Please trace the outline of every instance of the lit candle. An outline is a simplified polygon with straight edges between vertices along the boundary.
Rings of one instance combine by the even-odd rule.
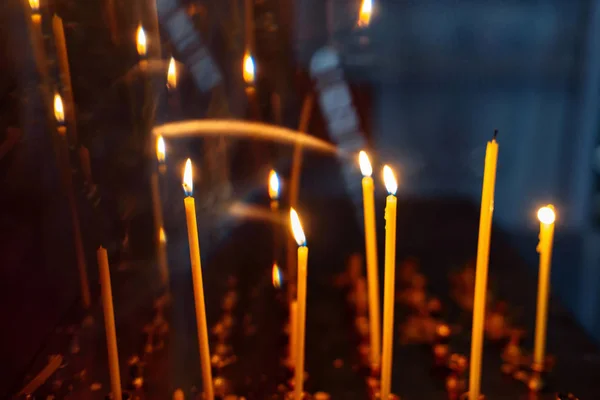
[[[250,118],[256,120],[260,120],[260,110],[258,104],[257,95],[255,85],[255,80],[256,76],[255,65],[252,55],[247,51],[244,56],[243,63],[243,78],[246,84],[245,90],[250,111]]]
[[[279,209],[279,203],[280,183],[278,175],[275,170],[271,170],[269,174],[268,183],[268,189],[270,201],[270,207],[277,221],[279,221],[278,215]],[[273,261],[277,263],[279,256],[279,237],[278,230],[279,224],[275,224],[273,231]]]
[[[274,263],[272,267],[272,283],[274,288],[279,289],[281,288],[282,284],[282,278],[280,269],[276,262]]]
[[[144,29],[141,24],[139,24],[136,33],[136,46],[137,52],[140,57],[141,58],[145,58],[147,53],[147,42],[146,35]]]
[[[87,309],[91,306],[91,300],[87,270],[86,258],[82,238],[78,214],[76,201],[73,189],[68,145],[66,137],[66,132],[64,109],[62,99],[57,92],[54,97],[54,114],[58,125],[57,129],[60,137],[60,152],[63,155],[59,157],[62,168],[63,179],[66,187],[67,196],[71,213],[71,217],[73,228],[73,236],[75,248],[76,259],[80,281],[81,296],[84,308]]]
[[[99,276],[101,287],[101,296],[102,300],[108,353],[109,369],[111,384],[112,398],[116,400],[122,400],[122,394],[120,372],[116,333],[114,312],[111,283],[110,272],[107,253],[105,248],[99,247],[97,251],[97,258],[99,270]]]
[[[394,319],[395,281],[396,230],[397,206],[397,199],[395,195],[397,190],[397,182],[393,172],[390,167],[386,165],[383,169],[383,177],[386,188],[389,194],[386,200],[385,216],[386,224],[385,253],[384,299],[383,334],[383,341],[381,371],[381,399],[388,399],[391,392],[391,379],[393,351]]]
[[[372,14],[372,0],[363,0],[360,8],[358,21],[357,24],[360,27],[366,27],[369,25]]]
[[[297,294],[296,340],[295,361],[295,372],[294,395],[295,400],[301,400],[303,393],[304,371],[304,360],[306,307],[307,287],[307,270],[308,248],[306,244],[306,240],[299,217],[296,211],[292,208],[290,211],[290,218],[293,235],[298,245]]]
[[[167,79],[167,85],[170,90],[174,90],[176,88],[177,84],[177,74],[176,65],[175,61],[173,57],[171,57],[168,68]]]
[[[551,262],[555,220],[555,214],[553,205],[549,205],[539,209],[537,215],[540,222],[540,227],[539,244],[537,250],[540,254],[539,261],[539,267],[538,290],[535,335],[534,352],[534,370],[539,371],[543,371],[544,365],[547,322],[548,306],[548,302],[550,287],[550,282]]]
[[[488,142],[486,151],[481,205],[476,271],[473,316],[471,349],[468,400],[479,400],[480,396],[481,367],[484,333],[484,329],[487,283],[490,241],[494,200],[494,194],[498,149],[495,132],[493,140]]]
[[[58,15],[54,15],[52,19],[52,24],[56,47],[57,58],[60,74],[60,79],[62,83],[66,106],[67,119],[70,127],[69,134],[72,139],[72,143],[76,143],[77,141],[76,125],[74,103],[72,93],[71,77],[68,59],[68,55],[62,19]]]
[[[364,224],[365,228],[365,244],[368,285],[369,307],[370,345],[370,359],[372,367],[376,369],[379,367],[381,354],[381,340],[379,298],[379,290],[378,267],[376,236],[375,212],[374,197],[374,186],[372,176],[372,167],[370,161],[366,152],[362,151],[359,154],[359,164],[363,177],[362,181],[363,195]]]
[[[160,194],[160,186],[158,173],[155,169],[151,175],[151,184],[152,202],[154,218],[154,224],[155,242],[157,254],[157,261],[162,283],[165,288],[168,287],[169,276],[168,269],[166,251],[166,240],[165,240],[161,240],[161,234],[166,239],[166,235],[164,233],[164,225],[162,209],[162,204]],[[166,153],[165,143],[163,137],[159,135],[156,142],[156,153],[159,169],[164,170]]]
[[[188,236],[193,283],[198,336],[201,364],[203,379],[203,388],[206,400],[214,400],[214,396],[208,336],[204,293],[197,225],[194,196],[193,198],[193,188],[192,164],[190,159],[186,160],[183,182],[183,186],[186,196],[184,200],[188,232]]]

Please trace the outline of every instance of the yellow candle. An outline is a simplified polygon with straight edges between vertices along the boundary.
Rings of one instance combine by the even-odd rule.
[[[295,400],[301,400],[303,392],[304,372],[304,357],[306,308],[307,286],[307,268],[308,248],[306,245],[306,239],[298,215],[293,208],[290,211],[291,227],[296,241],[298,245],[297,296],[296,340],[295,361],[295,371],[294,396]]]
[[[102,246],[97,251],[97,258],[99,270],[99,276],[101,287],[101,293],[103,308],[108,354],[109,368],[111,384],[111,389],[114,400],[122,400],[121,384],[118,353],[114,313],[110,273],[107,252]]]
[[[543,370],[544,364],[547,323],[548,306],[548,302],[550,287],[550,282],[551,262],[553,242],[555,218],[554,206],[549,205],[539,209],[538,214],[538,218],[540,222],[540,241],[537,249],[540,255],[539,264],[538,290],[536,320],[534,350],[534,366],[539,371]]]
[[[372,367],[376,368],[380,366],[381,348],[381,340],[379,298],[379,288],[376,234],[374,192],[374,186],[372,176],[372,168],[367,154],[363,150],[359,154],[359,164],[363,177],[362,181],[365,237],[365,246],[368,284],[369,308],[370,340],[370,358]]]
[[[484,333],[484,327],[488,269],[490,241],[494,200],[494,194],[498,149],[498,145],[495,138],[496,133],[493,140],[488,142],[486,151],[481,205],[476,270],[471,348],[469,388],[469,400],[479,400],[480,394],[481,368]]]
[[[383,169],[383,176],[386,188],[389,194],[386,200],[385,216],[386,222],[385,255],[384,298],[383,335],[383,341],[381,371],[381,399],[388,399],[391,392],[391,380],[393,348],[394,322],[395,280],[396,231],[397,205],[397,199],[395,195],[397,190],[397,181],[390,167],[386,165]]]
[[[209,400],[214,400],[214,394],[211,368],[208,336],[203,282],[196,216],[195,206],[195,202],[192,196],[193,189],[192,166],[190,158],[186,162],[183,182],[183,186],[186,196],[184,200],[186,215],[193,283],[198,336],[201,364],[203,379],[203,387],[205,398]]]
[[[293,300],[290,304],[289,325],[289,342],[288,357],[289,355],[288,364],[290,367],[294,367],[296,362],[295,351],[296,351],[297,341],[297,300]]]

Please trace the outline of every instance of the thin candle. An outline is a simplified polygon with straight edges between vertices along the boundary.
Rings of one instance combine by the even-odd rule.
[[[160,194],[160,186],[159,177],[157,171],[153,170],[151,177],[151,186],[152,202],[154,218],[154,229],[157,261],[163,287],[168,287],[169,279],[166,251],[166,240],[161,240],[161,231],[164,238],[167,238],[164,234],[164,225],[161,199]],[[157,155],[158,168],[164,168],[166,156],[166,149],[164,139],[159,135],[156,142],[156,157]]]
[[[245,91],[246,93],[250,114],[251,119],[260,120],[260,109],[259,109],[257,96],[255,84],[256,75],[254,59],[250,53],[246,52],[244,56],[243,63],[243,78],[246,85]]]
[[[362,181],[363,197],[364,226],[365,232],[365,245],[366,261],[368,284],[369,310],[370,344],[370,360],[372,368],[376,369],[380,366],[381,348],[380,310],[379,299],[379,285],[376,232],[374,190],[374,185],[372,177],[372,167],[368,156],[366,152],[362,151],[359,154],[359,164],[363,177]]]
[[[58,15],[54,15],[52,19],[53,34],[54,34],[58,64],[60,73],[60,79],[62,83],[66,106],[67,118],[70,127],[69,134],[73,143],[76,143],[77,139],[74,100],[73,101],[71,77],[66,43],[63,22],[62,20]]]
[[[277,172],[275,170],[271,170],[269,174],[268,183],[268,190],[270,201],[270,206],[271,210],[275,218],[278,222],[279,206],[280,182]],[[279,257],[279,253],[280,233],[278,228],[280,224],[274,224],[273,227],[273,260],[276,264]]]
[[[494,199],[498,146],[495,132],[494,137],[487,145],[485,160],[480,217],[475,285],[470,365],[468,400],[479,400],[480,396],[481,367],[484,332],[486,297],[490,242]]]
[[[296,355],[295,355],[297,344],[297,306],[297,300],[293,300],[290,302],[289,325],[288,324],[289,332],[288,355],[288,365],[290,368],[294,368],[296,364]]]
[[[540,227],[539,244],[537,249],[540,255],[539,260],[539,266],[538,289],[535,334],[533,366],[535,371],[543,371],[544,367],[548,307],[548,303],[550,288],[550,282],[551,264],[555,219],[554,206],[548,205],[539,209],[537,215],[540,222]]]
[[[290,211],[290,220],[293,234],[298,246],[297,297],[296,341],[295,358],[294,399],[301,400],[303,395],[305,346],[306,301],[307,293],[307,267],[308,249],[304,232],[297,212],[292,208]]]
[[[381,386],[380,399],[388,399],[391,392],[391,380],[393,353],[394,317],[395,283],[396,230],[397,208],[397,199],[395,195],[397,190],[397,181],[391,168],[386,165],[383,169],[383,177],[386,188],[389,194],[386,199],[385,218],[386,222],[385,253],[384,299],[383,334],[382,363],[381,361]]]
[[[192,164],[190,159],[186,160],[183,182],[183,186],[186,196],[184,200],[186,215],[192,274],[196,315],[197,329],[199,343],[204,395],[207,400],[214,400],[214,393],[210,357],[204,293],[197,225],[195,206],[195,201],[193,195],[193,187]]]

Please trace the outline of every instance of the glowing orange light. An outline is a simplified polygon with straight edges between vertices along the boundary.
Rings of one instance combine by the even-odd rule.
[[[363,0],[359,13],[359,18],[357,24],[361,27],[365,27],[369,25],[372,14],[372,0]]]
[[[538,211],[537,215],[540,222],[544,224],[549,225],[555,222],[556,214],[555,216],[554,208],[551,204],[547,206],[541,207]]]
[[[184,191],[187,196],[191,196],[193,193],[193,186],[192,165],[191,160],[188,158],[186,162],[185,167],[183,181],[183,185]]]
[[[54,111],[55,117],[57,121],[59,124],[63,124],[65,120],[63,102],[61,97],[57,92],[54,97]]]
[[[295,209],[291,207],[290,212],[290,217],[292,232],[296,241],[299,246],[306,246],[306,239],[299,217]]]
[[[145,32],[141,24],[140,24],[137,29],[136,39],[137,45],[137,51],[139,56],[145,56],[147,51],[147,42]]]
[[[39,1],[40,0],[29,0],[29,4],[31,9],[33,13],[35,13],[39,12],[39,6],[40,8]]]
[[[166,158],[166,149],[165,142],[162,136],[160,134],[157,139],[156,146],[156,151],[157,159],[160,164],[164,163]]]
[[[173,57],[171,57],[168,68],[167,80],[167,84],[170,89],[175,89],[177,84],[177,74],[176,65],[175,61]]]
[[[250,53],[246,53],[244,57],[243,64],[243,78],[247,85],[248,84],[253,84],[255,79],[255,66],[254,61]]]
[[[364,177],[368,177],[372,175],[372,167],[368,156],[366,152],[364,151],[360,151],[359,156],[359,164],[361,172]]]
[[[274,263],[272,269],[272,280],[273,286],[277,289],[281,288],[282,282],[281,270],[280,269],[277,264],[278,263]]]
[[[278,175],[275,170],[271,170],[269,176],[269,196],[271,200],[276,200],[279,198],[280,184],[279,180]]]
[[[387,190],[389,194],[394,195],[396,194],[398,185],[396,179],[392,170],[389,166],[385,165],[383,169],[383,179]]]
[[[161,227],[159,231],[159,239],[161,243],[166,243],[167,241],[166,235],[164,229]]]

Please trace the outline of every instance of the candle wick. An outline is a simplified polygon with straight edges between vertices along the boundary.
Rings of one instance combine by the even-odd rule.
[[[493,139],[496,140],[498,133],[498,129],[495,129],[494,132]]]

